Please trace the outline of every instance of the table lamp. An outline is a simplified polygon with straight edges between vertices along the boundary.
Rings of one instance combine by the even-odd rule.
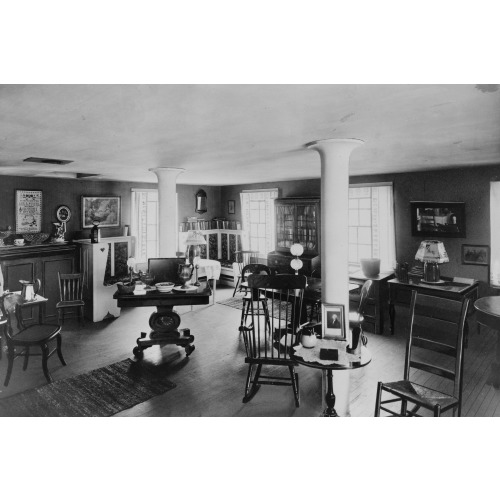
[[[438,283],[442,282],[440,279],[440,274],[438,264],[449,262],[448,256],[444,246],[443,242],[436,240],[423,240],[414,258],[424,263],[424,281],[432,283]]]
[[[186,242],[187,248],[186,255],[187,253],[187,258],[193,267],[194,269],[198,270],[197,262],[200,257],[200,245],[207,243],[204,237],[200,231],[195,230],[189,233]],[[196,270],[195,281],[194,286],[199,286],[198,279],[198,273]]]
[[[290,266],[295,270],[295,274],[299,275],[298,274],[298,271],[303,267],[303,263],[301,259],[299,257],[303,254],[304,250],[303,246],[301,244],[295,243],[297,244],[293,244],[290,248],[290,251],[294,258],[290,263]]]

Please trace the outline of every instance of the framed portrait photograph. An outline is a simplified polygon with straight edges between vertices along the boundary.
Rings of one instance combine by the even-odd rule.
[[[36,233],[41,232],[42,212],[42,191],[36,190],[16,190],[16,205],[15,209],[16,233]]]
[[[345,340],[346,338],[345,311],[344,305],[336,304],[322,304],[322,338]]]
[[[235,214],[235,200],[228,200],[228,214]]]
[[[99,222],[99,228],[114,227],[119,227],[121,218],[121,198],[118,196],[82,196],[81,200],[82,202],[82,228],[92,228],[94,221]]]
[[[423,201],[410,202],[412,236],[429,237],[458,237],[462,238],[466,237],[465,222],[465,203],[461,202],[445,202]]]
[[[461,253],[462,257],[462,264],[467,265],[475,265],[488,266],[490,261],[490,251],[489,246],[485,245],[481,245],[463,244]]]

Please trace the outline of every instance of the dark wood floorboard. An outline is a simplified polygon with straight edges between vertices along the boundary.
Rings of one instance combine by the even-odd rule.
[[[323,392],[321,371],[299,366],[301,406],[295,409],[292,387],[263,386],[253,400],[246,404],[242,403],[247,366],[244,362],[244,347],[238,329],[241,311],[219,304],[215,305],[177,308],[182,320],[181,327],[189,327],[195,338],[196,349],[189,359],[185,357],[184,350],[175,346],[153,347],[145,351],[142,363],[170,365],[167,377],[178,385],[175,389],[122,412],[116,416],[171,416],[175,417],[202,416],[226,417],[233,416],[319,416],[323,407]],[[63,352],[68,365],[64,368],[55,355],[49,361],[49,368],[54,380],[71,377],[127,358],[133,359],[132,350],[141,331],[148,331],[148,318],[155,308],[122,309],[121,317],[80,327],[76,321],[70,320],[63,326]],[[377,382],[402,379],[405,351],[407,309],[397,310],[396,336],[368,334],[368,345],[374,359],[368,366],[351,372],[350,391],[350,411],[352,416],[373,416]],[[475,321],[471,319],[469,346],[465,353],[465,363],[463,416],[472,417],[500,416],[500,392],[487,383],[495,351],[496,333],[484,327],[478,336]],[[0,362],[0,399],[45,383],[39,358],[32,358],[26,372],[22,371],[22,360],[16,360],[9,388],[3,386],[7,363],[5,354]],[[220,287],[217,291],[217,301],[231,296],[233,289]],[[434,375],[422,374],[418,379],[420,383],[438,383]]]

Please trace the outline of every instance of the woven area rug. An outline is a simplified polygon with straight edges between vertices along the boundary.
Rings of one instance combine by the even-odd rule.
[[[49,384],[14,395],[0,401],[0,416],[73,417],[103,417],[110,416],[170,390],[177,386],[164,377],[165,367],[148,367],[127,359],[65,380],[59,380]]]
[[[241,296],[236,296],[218,302],[216,303],[237,309],[241,310],[243,306],[243,301]],[[268,307],[270,312],[274,311],[273,315],[276,319],[280,319],[279,312],[279,301],[273,299],[274,305],[274,309],[272,304],[269,300]],[[284,304],[282,304],[282,309],[281,316],[282,320],[286,314],[286,308]]]

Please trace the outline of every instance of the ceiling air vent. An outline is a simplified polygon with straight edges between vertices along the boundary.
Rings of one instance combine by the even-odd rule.
[[[93,177],[101,175],[99,174],[93,174],[77,173],[76,176],[77,179]]]
[[[25,162],[30,162],[47,164],[64,165],[68,164],[74,161],[70,160],[66,160],[54,159],[46,158],[34,157],[30,157],[23,160]]]

